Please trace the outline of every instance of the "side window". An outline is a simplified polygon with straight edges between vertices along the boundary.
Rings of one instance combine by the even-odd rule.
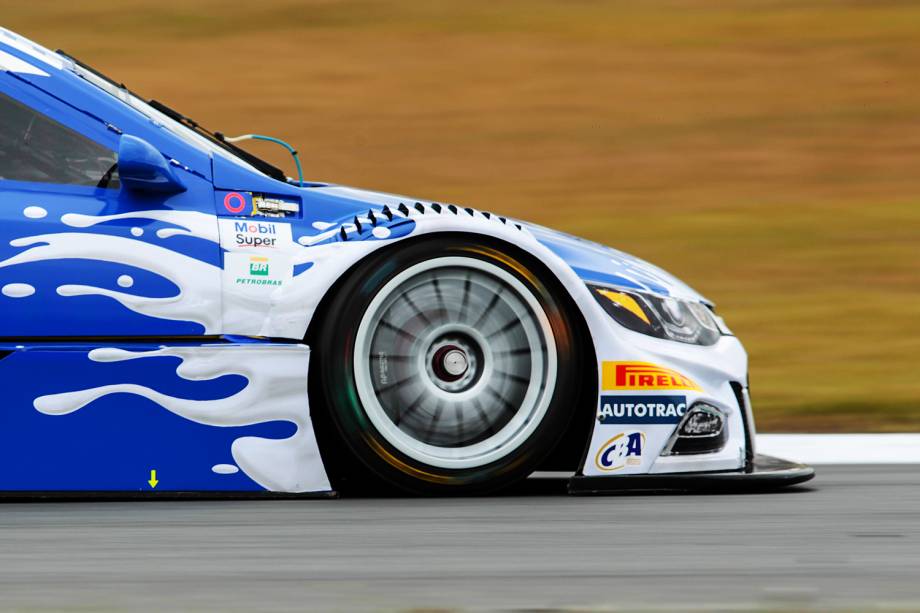
[[[115,153],[65,126],[0,93],[0,179],[35,182],[79,185],[109,188],[118,188]]]

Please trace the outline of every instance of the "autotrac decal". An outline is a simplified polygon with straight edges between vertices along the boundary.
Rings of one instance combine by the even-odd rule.
[[[600,402],[597,418],[601,424],[618,424],[622,423],[637,424],[669,424],[678,423],[683,417],[687,409],[687,401],[685,396],[643,396],[629,395],[627,396],[602,396]]]
[[[220,227],[221,246],[229,250],[268,249],[277,249],[290,245],[292,241],[292,234],[290,224],[247,219],[221,219]]]
[[[645,434],[640,431],[626,431],[614,436],[601,446],[595,457],[595,464],[598,469],[605,472],[617,471],[628,466],[640,466],[645,439]]]
[[[701,391],[700,387],[691,379],[671,369],[645,362],[602,362],[602,390],[688,390]]]

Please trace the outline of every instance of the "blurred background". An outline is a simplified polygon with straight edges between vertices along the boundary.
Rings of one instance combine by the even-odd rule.
[[[255,132],[284,138],[299,148],[308,178],[460,203],[538,222],[631,252],[671,271],[710,298],[748,348],[758,427],[767,431],[889,431],[920,428],[920,2],[890,0],[600,1],[590,0],[192,1],[86,0],[70,3],[0,0],[1,24],[53,49],[62,48],[146,97],[159,99],[210,128],[232,134]],[[250,149],[294,174],[290,160],[281,148],[255,143]]]

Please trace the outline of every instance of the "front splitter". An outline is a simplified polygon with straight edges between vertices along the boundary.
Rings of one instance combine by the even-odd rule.
[[[756,455],[749,469],[745,471],[650,474],[602,477],[577,475],[571,478],[568,485],[568,493],[575,495],[583,495],[640,492],[720,492],[724,493],[770,491],[806,482],[816,475],[813,467],[764,455]]]

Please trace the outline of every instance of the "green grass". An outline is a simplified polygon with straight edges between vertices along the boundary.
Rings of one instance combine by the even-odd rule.
[[[712,299],[748,348],[759,425],[772,430],[892,430],[920,428],[920,78],[920,5],[912,2],[819,0],[693,1],[508,0],[353,2],[264,0],[258,3],[87,0],[76,4],[0,2],[5,26],[90,61],[147,96],[156,97],[227,133],[258,132],[278,135],[297,144],[310,177],[451,201],[523,217],[627,250],[669,269]],[[256,144],[266,156],[287,167],[283,153]]]

